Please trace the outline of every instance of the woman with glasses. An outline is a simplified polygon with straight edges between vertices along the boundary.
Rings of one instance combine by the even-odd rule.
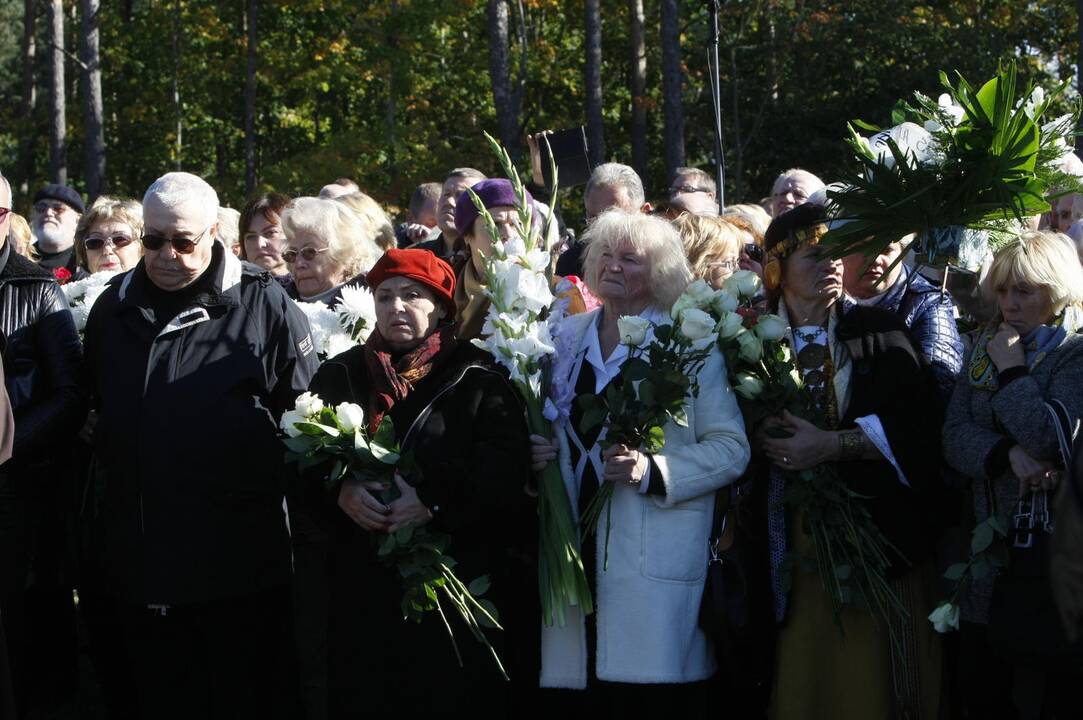
[[[283,212],[291,205],[291,198],[275,192],[266,192],[251,198],[242,209],[239,224],[241,239],[240,258],[257,265],[268,271],[287,288],[293,281],[286,261],[283,256],[287,243],[281,220]]]
[[[365,274],[383,253],[372,237],[366,233],[357,215],[344,205],[332,200],[302,196],[282,212],[281,225],[287,239],[287,246],[281,255],[291,270],[294,282],[293,293],[297,299],[307,302],[323,302],[330,306],[337,304],[343,285],[365,285]]]
[[[735,228],[726,221],[716,217],[701,216],[685,213],[678,217],[674,222],[680,234],[688,262],[694,277],[704,279],[712,288],[719,289],[724,281],[738,269],[741,246],[740,238]]]
[[[139,240],[143,231],[143,216],[142,205],[138,201],[101,196],[81,218],[75,232],[75,249],[78,266],[91,274],[102,272],[124,272],[134,267],[143,255],[143,247]]]

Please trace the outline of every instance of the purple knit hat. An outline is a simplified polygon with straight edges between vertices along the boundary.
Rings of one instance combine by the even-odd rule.
[[[518,201],[513,186],[509,180],[501,178],[481,180],[471,188],[479,197],[487,209],[504,206],[517,207]],[[464,191],[458,198],[455,211],[455,226],[460,236],[466,235],[480,214],[468,192]],[[532,216],[534,211],[534,201],[529,191],[525,191],[527,202],[531,208]]]

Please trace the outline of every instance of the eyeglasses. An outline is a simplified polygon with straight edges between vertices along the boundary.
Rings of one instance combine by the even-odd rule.
[[[86,250],[97,251],[103,249],[107,243],[118,249],[127,246],[133,242],[133,238],[125,235],[118,234],[110,237],[90,237],[85,239],[83,243]]]
[[[706,193],[711,193],[712,191],[707,188],[690,185],[684,184],[686,185],[674,186],[670,188],[670,192],[671,196],[681,194]]]
[[[36,213],[44,215],[48,210],[52,210],[56,215],[60,215],[69,208],[65,203],[58,202],[48,203],[50,202],[38,201],[33,207]]]
[[[192,238],[174,236],[168,239],[164,236],[159,234],[143,234],[141,240],[145,248],[152,251],[158,251],[167,243],[171,244],[175,252],[179,254],[191,254],[197,245],[210,230],[213,225],[207,228],[198,235]]]
[[[319,253],[327,252],[331,248],[322,248],[318,249],[310,246],[306,246],[300,249],[291,247],[282,252],[282,258],[289,264],[293,264],[299,256],[307,262],[312,262]]]
[[[764,256],[763,248],[754,243],[746,243],[744,246],[744,252],[749,258],[751,260],[758,263],[762,263]]]
[[[739,260],[722,260],[720,261],[714,261],[707,264],[707,267],[712,269],[717,268],[725,270],[735,271],[739,265]]]

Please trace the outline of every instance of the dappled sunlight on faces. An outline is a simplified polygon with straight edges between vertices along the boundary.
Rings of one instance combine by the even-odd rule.
[[[599,254],[598,287],[593,289],[596,295],[605,301],[619,301],[630,303],[649,301],[653,296],[650,283],[651,269],[650,258],[644,250],[635,248],[629,241],[616,241],[603,248]]]
[[[715,255],[708,259],[706,273],[703,279],[714,289],[720,289],[725,280],[731,276],[740,267],[740,256],[735,254],[733,255]]]
[[[843,264],[841,260],[831,258],[829,250],[820,246],[807,245],[790,254],[784,262],[782,284],[786,293],[805,302],[831,305],[843,295]]]
[[[197,241],[191,253],[186,254],[178,253],[171,243],[167,241],[159,250],[144,249],[145,267],[148,276],[157,287],[167,291],[180,290],[197,280],[210,264],[217,225],[213,214],[191,202],[175,207],[167,207],[155,196],[150,196],[144,207],[144,236],[157,235],[170,240],[174,238],[188,238]]]
[[[417,346],[436,329],[441,319],[446,318],[447,310],[437,299],[435,293],[423,283],[404,276],[393,276],[381,283],[374,292],[376,319],[376,327],[381,336],[397,351],[407,351]]]
[[[885,251],[871,260],[859,253],[852,254],[843,258],[843,283],[847,293],[859,299],[867,299],[883,293],[895,283],[902,272],[902,261],[892,266],[902,253],[903,242],[891,243]]]
[[[288,243],[288,250],[297,252],[297,256],[290,265],[294,282],[298,292],[302,298],[314,297],[342,283],[347,279],[345,267],[332,257],[327,240],[312,232],[298,229]],[[304,252],[308,247],[314,252]]]

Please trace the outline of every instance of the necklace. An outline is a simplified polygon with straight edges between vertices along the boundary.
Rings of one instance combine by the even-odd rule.
[[[797,328],[793,329],[795,337],[805,342],[805,346],[797,353],[797,359],[801,368],[806,371],[815,371],[823,366],[827,358],[827,329],[821,326],[810,332],[803,332]]]

